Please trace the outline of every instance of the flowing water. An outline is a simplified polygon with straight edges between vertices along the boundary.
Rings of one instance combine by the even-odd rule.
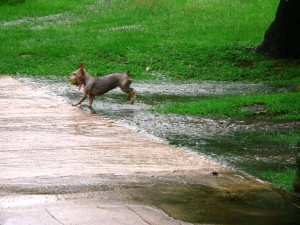
[[[299,123],[280,124],[261,120],[251,121],[252,120],[236,121],[229,119],[222,119],[218,120],[193,116],[163,115],[155,113],[151,110],[153,106],[171,101],[196,100],[217,96],[230,95],[242,95],[254,93],[268,93],[286,91],[286,88],[270,87],[260,84],[204,82],[196,84],[188,83],[175,84],[152,82],[141,82],[132,84],[138,94],[136,105],[130,105],[126,100],[126,96],[118,90],[114,90],[102,96],[96,97],[91,111],[84,102],[80,107],[83,111],[91,112],[93,116],[104,116],[131,127],[140,132],[150,134],[173,145],[188,149],[215,160],[226,166],[261,178],[266,171],[281,171],[287,168],[295,168],[295,161],[296,145],[299,135]],[[266,190],[262,191],[254,188],[251,192],[244,193],[242,188],[234,191],[234,187],[222,189],[207,186],[194,182],[180,185],[171,181],[163,184],[155,182],[149,186],[130,186],[126,188],[137,202],[145,202],[158,206],[174,217],[195,223],[216,224],[262,224],[267,225],[299,224],[300,218],[299,200],[282,191]],[[69,84],[67,79],[47,79],[19,78],[20,81],[41,88],[49,94],[60,98],[68,104],[77,101],[82,93],[77,93],[77,88]]]
[[[161,115],[150,110],[154,106],[168,102],[175,101],[197,100],[214,96],[235,95],[244,95],[254,93],[264,93],[283,92],[288,90],[286,88],[278,87],[272,87],[261,84],[228,83],[218,82],[188,83],[174,84],[176,83],[140,82],[133,85],[138,94],[138,102],[134,105],[130,105],[126,100],[126,95],[116,89],[102,96],[97,96],[93,104],[93,113],[106,116],[122,123],[151,134],[164,140],[173,145],[189,148],[213,158],[230,167],[258,176],[267,171],[279,171],[288,168],[295,168],[296,143],[300,140],[300,135],[299,123],[288,123],[290,124],[268,122],[261,120],[252,120],[234,121],[230,119],[222,119],[218,120],[191,116],[169,115]],[[74,102],[81,96],[76,87],[69,84],[66,79],[62,80],[42,80],[22,78],[25,82],[41,86],[51,94],[54,94],[59,96],[69,103]],[[87,102],[80,107],[84,110],[90,111],[85,105]]]

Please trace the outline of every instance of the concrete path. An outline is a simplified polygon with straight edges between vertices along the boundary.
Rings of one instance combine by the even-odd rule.
[[[198,154],[170,146],[153,137],[116,123],[104,117],[85,112],[38,88],[20,83],[18,80],[8,77],[0,77],[0,220],[0,225],[8,225],[45,224],[49,225],[64,224],[140,224],[188,224],[174,219],[156,207],[149,205],[133,203],[121,187],[127,185],[146,183],[150,184],[156,180],[170,180],[178,182],[201,182],[201,184],[226,189],[236,190],[256,188],[269,188],[266,184],[245,177],[224,168],[217,163],[206,159]],[[210,174],[213,170],[223,175],[217,179]]]

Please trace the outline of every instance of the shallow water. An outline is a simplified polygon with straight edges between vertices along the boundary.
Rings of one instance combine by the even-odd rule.
[[[214,96],[233,95],[244,95],[254,93],[269,93],[286,91],[286,89],[281,87],[272,87],[261,84],[250,84],[222,82],[184,83],[173,83],[141,82],[132,84],[138,94],[138,99],[136,105],[130,105],[126,100],[127,96],[117,89],[114,90],[102,96],[96,97],[93,106],[93,113],[100,115],[104,115],[117,121],[134,127],[139,130],[144,131],[162,139],[174,145],[189,148],[221,162],[223,164],[259,177],[263,172],[271,170],[276,171],[295,167],[295,162],[296,144],[300,135],[299,123],[282,124],[278,124],[261,120],[251,121],[252,120],[234,121],[227,119],[218,120],[193,116],[165,115],[158,114],[150,110],[153,106],[171,101],[197,100]],[[81,96],[76,87],[69,84],[67,79],[59,80],[46,80],[40,79],[20,78],[24,82],[40,86],[51,94],[57,95],[69,103],[74,102]],[[91,111],[86,106],[87,102],[84,102],[81,107],[84,111]]]
[[[183,83],[178,84],[142,82],[133,85],[138,94],[138,100],[135,105],[131,105],[126,101],[127,97],[117,89],[95,99],[92,111],[86,106],[87,102],[80,106],[82,110],[90,113],[94,116],[105,116],[141,132],[153,135],[171,144],[192,150],[220,162],[224,165],[237,169],[258,177],[267,170],[275,171],[294,167],[297,137],[299,137],[299,123],[285,124],[278,124],[261,120],[253,121],[234,121],[227,119],[219,120],[189,116],[167,115],[160,115],[150,110],[153,106],[170,101],[178,101],[199,99],[222,95],[234,95],[256,93],[268,93],[286,90],[280,88],[270,87],[260,84],[250,84],[207,82],[196,84]],[[129,186],[127,188],[137,202],[153,204],[161,208],[174,217],[195,223],[220,224],[262,224],[271,225],[296,224],[299,219],[299,203],[297,199],[283,192],[271,190],[254,189],[244,194],[242,188],[233,192],[233,187],[221,190],[195,182],[183,184],[153,182],[153,185]],[[70,85],[67,80],[57,80],[25,78],[18,78],[23,82],[41,88],[49,94],[59,98],[69,104],[78,100],[81,95],[75,86]],[[62,187],[56,187],[55,184],[69,184],[64,192],[97,191],[110,188],[104,179],[99,183],[99,178],[89,174],[89,178],[80,180],[80,186],[76,176],[61,177],[50,182],[46,193],[56,193]],[[89,128],[73,125],[74,132],[85,131],[89,137]],[[33,191],[40,194],[46,190],[39,190],[38,184]],[[32,193],[24,187],[21,191],[16,187],[16,191]],[[32,182],[44,183],[42,176],[40,181],[35,178]],[[92,154],[84,149],[80,149],[84,154]],[[89,155],[93,158],[97,156]],[[77,184],[72,186],[72,182]]]
[[[251,190],[243,191],[242,189],[235,192],[229,189],[227,190],[200,185],[186,184],[185,185],[179,184],[175,185],[169,184],[160,184],[149,187],[142,186],[129,189],[135,194],[135,201],[140,202],[146,202],[157,206],[176,218],[193,223],[209,224],[238,225],[278,225],[299,224],[300,216],[299,209],[296,204],[300,204],[291,197],[289,197],[284,193],[280,194],[270,190]]]

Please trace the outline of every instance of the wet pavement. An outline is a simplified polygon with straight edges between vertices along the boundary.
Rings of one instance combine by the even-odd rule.
[[[197,116],[185,116],[170,114],[165,115],[156,113],[153,108],[171,102],[178,102],[197,101],[207,98],[254,94],[288,92],[294,87],[282,86],[274,86],[258,83],[220,82],[210,81],[194,83],[186,82],[175,83],[159,81],[149,81],[139,82],[135,81],[132,85],[138,93],[138,99],[135,105],[127,104],[126,97],[120,90],[116,89],[104,95],[95,98],[92,111],[95,115],[104,116],[135,129],[155,136],[172,145],[187,148],[219,162],[224,165],[265,180],[265,174],[271,171],[278,173],[283,173],[287,170],[295,168],[296,145],[299,140],[300,132],[300,122],[286,123],[278,123],[267,120],[262,117],[235,120],[228,118],[217,119],[213,118],[204,118]],[[57,78],[49,79],[41,78],[19,77],[18,79],[27,84],[41,88],[50,95],[54,95],[69,104],[78,100],[80,95],[76,87],[69,84],[67,78]],[[90,112],[85,102],[80,108],[86,112]]]
[[[9,77],[0,77],[0,145],[0,224],[175,224],[241,224],[296,224],[300,221],[299,204],[293,196],[282,192],[268,184],[239,172],[226,168],[219,163],[200,154],[185,148],[174,147],[147,132],[120,120],[111,120],[103,113],[99,113],[99,104],[110,104],[105,102],[97,102],[92,113],[85,107],[76,108],[71,106],[69,101],[60,97],[59,93],[51,93],[51,89],[31,84],[33,80],[24,83]],[[149,108],[146,104],[139,103],[133,106],[125,104],[118,108],[118,114],[124,114],[124,119],[138,110]],[[70,95],[76,95],[65,91],[70,87],[64,86],[60,91]],[[113,103],[109,111],[114,112]]]

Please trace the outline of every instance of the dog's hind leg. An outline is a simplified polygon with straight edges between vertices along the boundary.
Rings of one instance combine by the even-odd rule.
[[[128,96],[129,98],[130,103],[133,104],[135,103],[136,97],[136,93],[132,88],[132,90],[129,94]]]
[[[129,85],[123,85],[125,86],[120,86],[121,90],[126,93],[128,94],[128,100],[129,100],[131,104],[135,104],[134,103],[136,99],[136,93],[133,88],[129,87]]]
[[[91,94],[89,94],[89,107],[91,107],[94,99],[95,95]]]

